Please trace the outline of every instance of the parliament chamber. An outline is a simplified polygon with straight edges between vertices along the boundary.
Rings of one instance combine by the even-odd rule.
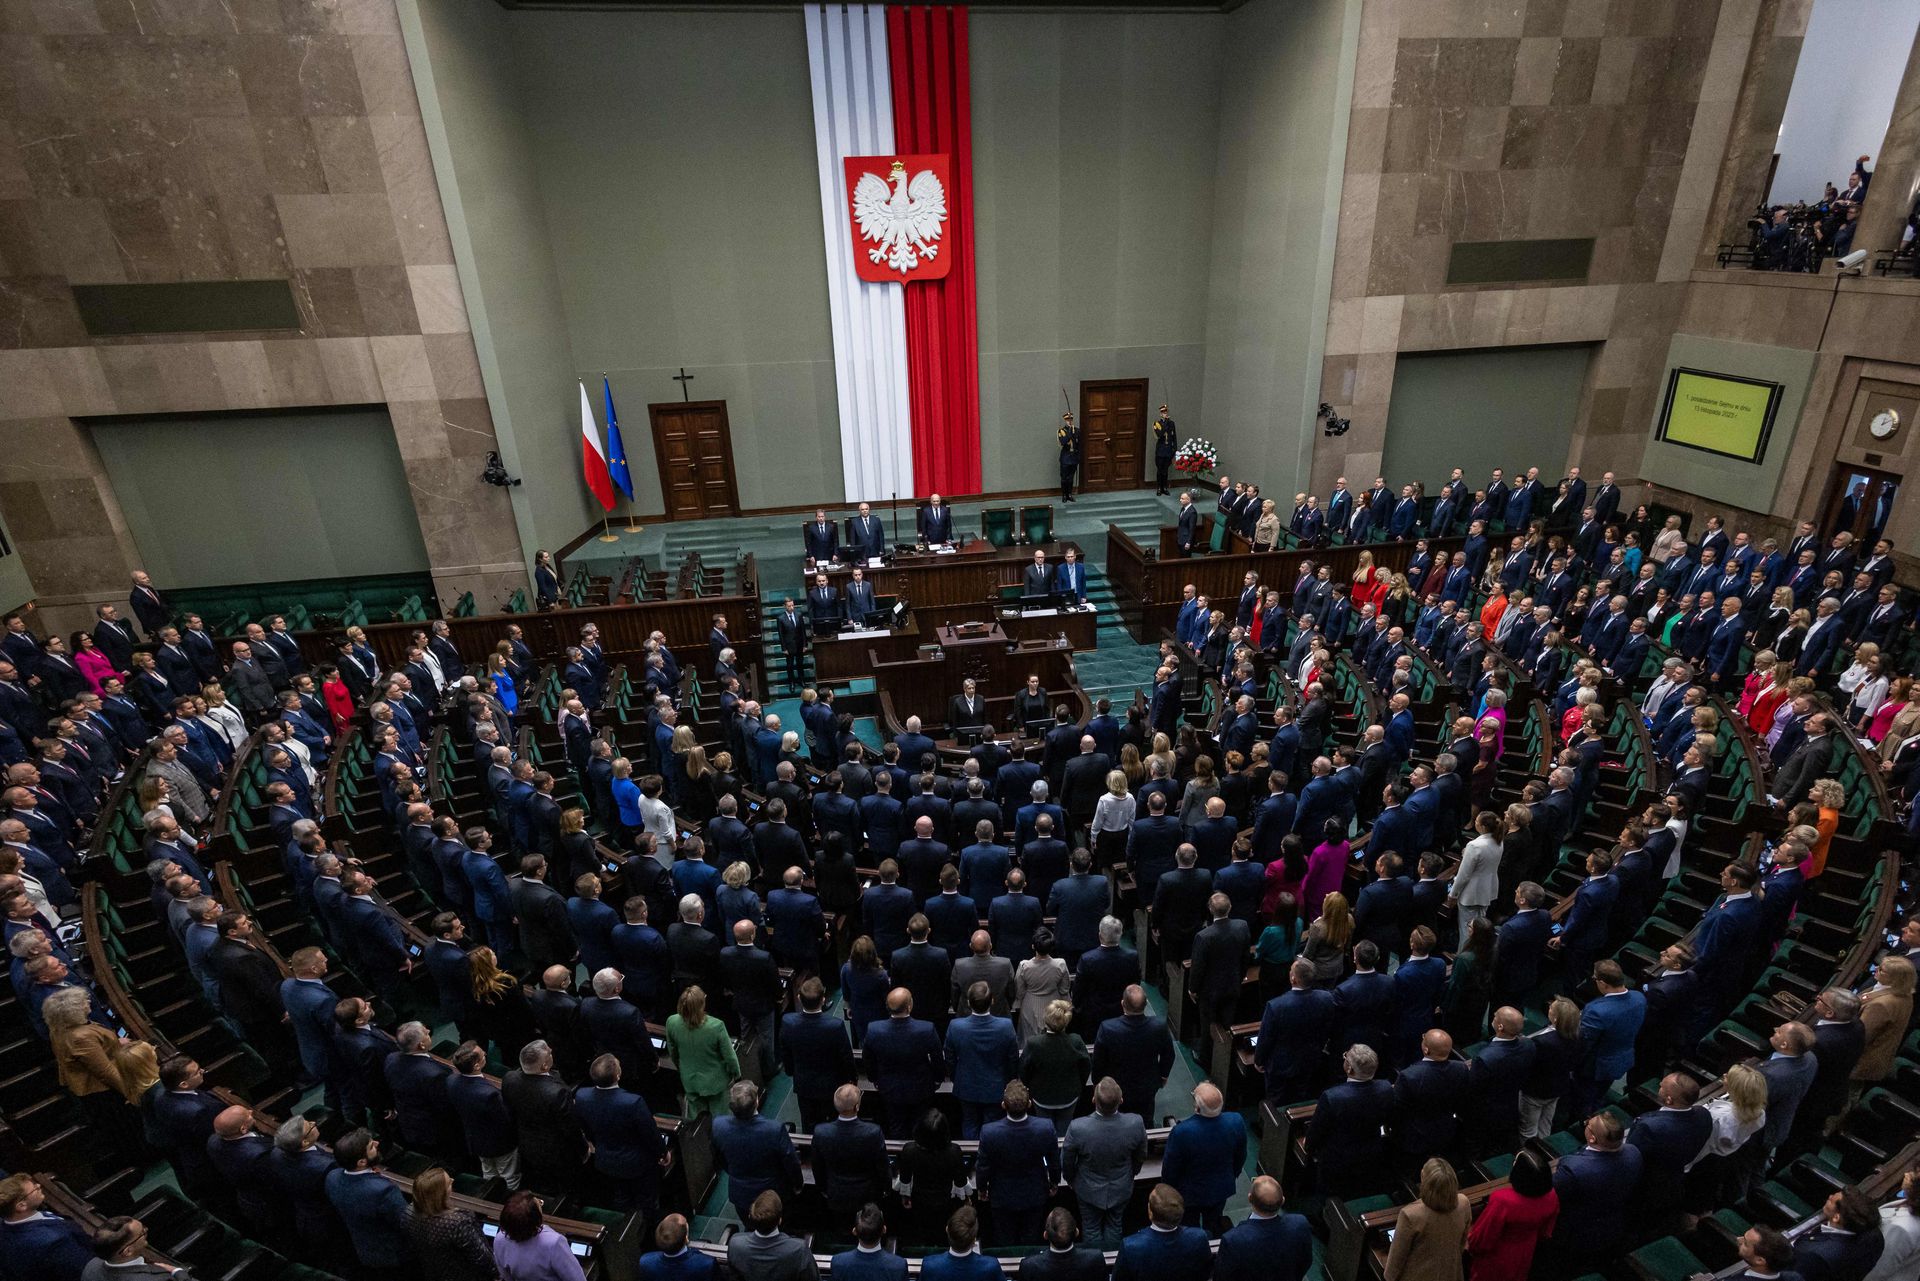
[[[24,0],[0,6],[0,699],[0,1281],[1916,1281],[1920,1259],[1920,507],[1904,491],[1920,409],[1920,12],[1907,0],[1572,4],[1556,0],[991,0],[974,6],[534,0]]]

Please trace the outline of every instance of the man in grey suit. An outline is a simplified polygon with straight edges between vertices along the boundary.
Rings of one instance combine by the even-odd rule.
[[[1739,1195],[1746,1195],[1772,1165],[1775,1150],[1784,1142],[1792,1128],[1795,1116],[1818,1071],[1817,1058],[1812,1052],[1815,1040],[1812,1028],[1796,1021],[1779,1025],[1768,1041],[1774,1053],[1757,1068],[1768,1084],[1764,1128],[1745,1143],[1732,1157]]]
[[[977,930],[970,936],[970,953],[953,963],[951,973],[952,1009],[965,1009],[964,995],[975,981],[987,983],[991,995],[991,1013],[1002,1018],[1009,1014],[1013,983],[1013,965],[1010,959],[992,954],[992,935],[987,930]]]
[[[728,1265],[737,1281],[817,1281],[818,1273],[812,1254],[804,1240],[779,1231],[784,1208],[779,1194],[770,1190],[761,1193],[752,1203],[748,1217],[750,1230],[737,1231],[728,1239],[727,1252]]]
[[[88,1261],[80,1273],[81,1281],[194,1281],[189,1271],[150,1263],[143,1254],[149,1244],[147,1227],[140,1221],[127,1216],[114,1216],[104,1220],[91,1232],[91,1244],[96,1257]]]
[[[274,691],[271,679],[262,665],[255,657],[251,646],[245,642],[236,642],[232,648],[233,661],[225,675],[223,684],[230,701],[243,712],[252,715],[266,712],[274,706]]]
[[[1124,1095],[1116,1079],[1104,1076],[1093,1088],[1094,1113],[1071,1121],[1063,1147],[1063,1176],[1073,1188],[1081,1208],[1085,1241],[1092,1250],[1119,1249],[1123,1234],[1123,1216],[1132,1196],[1134,1179],[1148,1155],[1145,1127],[1141,1116],[1119,1111]]]

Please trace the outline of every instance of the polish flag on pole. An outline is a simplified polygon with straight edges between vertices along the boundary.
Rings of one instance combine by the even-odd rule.
[[[580,405],[583,439],[583,464],[586,483],[604,510],[611,510],[616,501],[607,458],[599,438],[599,433],[591,409],[589,397],[582,380],[580,384]]]

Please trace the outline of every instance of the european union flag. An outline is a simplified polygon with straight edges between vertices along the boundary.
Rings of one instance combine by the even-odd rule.
[[[616,487],[630,500],[634,497],[633,485],[625,454],[609,383],[603,374],[603,385],[607,426],[610,476]]]

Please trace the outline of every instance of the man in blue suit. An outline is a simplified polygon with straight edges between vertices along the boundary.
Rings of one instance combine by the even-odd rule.
[[[1076,967],[1084,952],[1098,945],[1098,925],[1111,905],[1111,883],[1105,875],[1094,872],[1090,854],[1082,849],[1072,855],[1071,874],[1054,882],[1047,894],[1044,911],[1056,919],[1056,942],[1070,969]]]
[[[397,1117],[398,1134],[408,1147],[452,1161],[461,1154],[458,1132],[458,1119],[448,1099],[447,1085],[453,1069],[430,1053],[432,1036],[423,1023],[409,1021],[394,1033],[400,1052],[386,1057],[383,1070]]]
[[[1508,1004],[1522,1008],[1540,981],[1540,958],[1553,934],[1553,920],[1546,910],[1549,892],[1536,882],[1522,882],[1513,893],[1514,911],[1494,934],[1494,1005]]]
[[[613,1208],[639,1210],[649,1218],[657,1210],[660,1173],[667,1153],[665,1144],[645,1098],[621,1087],[622,1066],[614,1054],[600,1054],[589,1067],[590,1084],[581,1086],[574,1094],[574,1111],[584,1134],[592,1146],[591,1163],[595,1173],[605,1180]]]
[[[1249,1216],[1222,1235],[1214,1262],[1213,1281],[1303,1281],[1313,1264],[1313,1239],[1310,1225],[1303,1215],[1282,1212],[1285,1198],[1279,1180],[1264,1175],[1254,1178],[1249,1195]]]
[[[327,955],[318,946],[298,949],[288,960],[290,976],[281,982],[280,993],[298,1048],[304,1079],[308,1082],[327,1081],[326,1106],[337,1109],[341,1103],[330,1069],[334,1010],[339,998],[325,982],[328,966]]]
[[[906,1281],[908,1274],[907,1262],[885,1247],[886,1220],[877,1202],[881,1196],[877,1193],[851,1216],[856,1244],[855,1248],[835,1254],[830,1263],[830,1275],[838,1281]],[[669,1281],[665,1278],[646,1278],[643,1272],[643,1281]]]
[[[1856,1187],[1849,1185],[1831,1193],[1822,1207],[1820,1224],[1794,1241],[1791,1258],[1792,1272],[1812,1281],[1832,1281],[1865,1276],[1879,1262],[1885,1243],[1877,1205]]]
[[[406,1196],[378,1170],[379,1144],[365,1128],[353,1130],[333,1143],[333,1151],[340,1168],[327,1173],[324,1191],[345,1226],[356,1260],[369,1276],[390,1276],[417,1265],[408,1230],[411,1214]]]
[[[962,1138],[975,1139],[1002,1099],[1002,1091],[1018,1072],[1021,1046],[1010,1019],[991,1014],[993,991],[985,981],[975,981],[965,993],[969,1014],[950,1023],[945,1038],[945,1060],[962,1112]]]
[[[1635,1208],[1636,1214],[1645,1216],[1641,1225],[1644,1232],[1659,1232],[1670,1216],[1683,1207],[1685,1169],[1705,1146],[1713,1127],[1711,1115],[1698,1105],[1699,1083],[1684,1073],[1670,1073],[1658,1083],[1659,1109],[1636,1117],[1625,1142],[1642,1154],[1642,1175]]]
[[[1334,997],[1338,1020],[1330,1046],[1340,1053],[1355,1045],[1366,1045],[1378,1055],[1384,1051],[1388,1043],[1387,1028],[1393,1014],[1393,979],[1378,969],[1384,958],[1382,951],[1371,940],[1361,939],[1352,949],[1355,972],[1334,988]]]
[[[945,1059],[941,1041],[931,1022],[913,1018],[914,1002],[911,993],[902,987],[893,989],[887,996],[889,1019],[873,1023],[866,1031],[863,1046],[864,1066],[881,1096],[888,1138],[908,1139],[945,1077]]]
[[[1600,1107],[1614,1082],[1624,1079],[1632,1065],[1637,1039],[1646,1016],[1647,1003],[1644,994],[1627,989],[1625,976],[1618,963],[1608,958],[1592,966],[1591,975],[1599,994],[1582,1009],[1580,1021],[1581,1061],[1575,1073],[1575,1107],[1583,1113]]]
[[[640,1281],[712,1281],[716,1274],[716,1264],[709,1255],[689,1249],[688,1243],[690,1228],[685,1216],[670,1213],[661,1220],[654,1233],[655,1250],[644,1254],[636,1264],[636,1274]]]
[[[1004,878],[1005,892],[992,898],[987,914],[989,932],[993,941],[993,955],[1007,959],[1014,968],[1032,955],[1032,936],[1042,922],[1047,905],[1027,890],[1027,877],[1021,869],[1010,869]]]
[[[9,1261],[9,1275],[17,1266],[26,1268],[16,1275],[76,1281],[94,1258],[89,1232],[75,1222],[45,1209],[45,1192],[41,1184],[26,1174],[14,1174],[0,1181],[0,1249]]]
[[[1047,1120],[1031,1116],[1031,1098],[1026,1084],[1010,1078],[1003,1087],[1001,1105],[1005,1117],[982,1126],[975,1169],[979,1198],[990,1207],[991,1238],[996,1246],[1030,1246],[1039,1239],[1047,1204],[1060,1175],[1059,1147],[1054,1128]]]
[[[1255,1066],[1265,1074],[1265,1096],[1268,1102],[1278,1107],[1311,1097],[1317,1085],[1328,1043],[1338,1016],[1333,993],[1314,988],[1315,973],[1312,963],[1303,958],[1294,960],[1289,971],[1290,990],[1269,1002],[1263,1012],[1255,1053]]]
[[[1751,955],[1763,925],[1762,909],[1752,890],[1758,878],[1752,867],[1732,861],[1721,872],[1722,895],[1703,916],[1694,936],[1695,963],[1692,969],[1701,977],[1700,1002],[1694,1025],[1702,1030],[1723,1015],[1746,986],[1745,979],[1753,965]]]
[[[1184,1226],[1185,1206],[1179,1192],[1164,1182],[1155,1185],[1148,1196],[1150,1226],[1123,1239],[1114,1264],[1113,1281],[1205,1281],[1212,1274],[1214,1262],[1207,1233],[1198,1227]]]
[[[1086,567],[1078,561],[1076,550],[1070,547],[1065,550],[1063,562],[1056,568],[1054,579],[1054,591],[1075,604],[1084,604],[1086,600]]]
[[[1586,981],[1596,959],[1606,948],[1611,928],[1612,914],[1620,892],[1620,882],[1612,876],[1613,860],[1611,853],[1597,849],[1586,858],[1587,879],[1577,889],[1562,932],[1548,941],[1548,947],[1561,953],[1563,961],[1562,984],[1569,993]]]
[[[803,1182],[798,1152],[783,1125],[760,1112],[760,1091],[750,1080],[735,1081],[728,1091],[728,1115],[713,1120],[712,1139],[717,1168],[729,1174],[728,1199],[744,1220],[754,1201],[764,1192],[773,1191],[784,1201],[791,1200]]]
[[[1346,1080],[1320,1095],[1305,1138],[1306,1153],[1317,1163],[1326,1194],[1344,1199],[1366,1194],[1385,1181],[1387,1172],[1385,1130],[1397,1117],[1392,1086],[1376,1078],[1379,1062],[1374,1050],[1363,1044],[1354,1044],[1341,1057]]]
[[[887,857],[879,864],[879,882],[864,890],[859,899],[862,931],[873,939],[877,953],[884,960],[906,944],[908,922],[917,910],[916,900],[908,888],[898,884],[899,868],[893,858]]]
[[[1345,803],[1345,788],[1332,778],[1332,762],[1324,756],[1318,756],[1311,763],[1311,777],[1302,788],[1293,829],[1310,843],[1319,843],[1325,822],[1340,813]]]
[[[1643,1171],[1643,1153],[1637,1148],[1624,1145],[1624,1126],[1619,1116],[1611,1111],[1594,1113],[1584,1124],[1585,1147],[1561,1157],[1554,1174],[1554,1187],[1560,1202],[1562,1216],[1551,1239],[1553,1256],[1569,1272],[1578,1272],[1592,1260],[1611,1257],[1623,1242],[1631,1222],[1629,1214]]]
[[[1225,1111],[1224,1097],[1215,1083],[1203,1081],[1193,1090],[1194,1113],[1174,1126],[1168,1137],[1163,1158],[1162,1178],[1180,1192],[1185,1203],[1184,1223],[1204,1229],[1210,1237],[1220,1231],[1226,1201],[1231,1198],[1246,1157],[1247,1135],[1244,1119],[1238,1112]]]
[[[515,947],[514,906],[511,889],[499,865],[490,853],[492,837],[483,827],[472,827],[466,833],[466,851],[461,855],[460,866],[471,889],[482,940],[498,954],[509,952]]]

